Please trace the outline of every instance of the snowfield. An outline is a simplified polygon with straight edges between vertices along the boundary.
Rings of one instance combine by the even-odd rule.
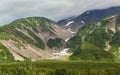
[[[64,26],[68,26],[73,23],[74,23],[74,21],[70,21]]]
[[[53,53],[54,56],[50,58],[47,59],[57,59],[63,56],[70,55],[68,52],[70,48],[66,48],[64,49],[60,52],[56,53]]]
[[[71,48],[66,48],[61,51],[62,52],[57,53],[53,53],[53,55],[60,56],[67,55],[68,54],[68,50]]]

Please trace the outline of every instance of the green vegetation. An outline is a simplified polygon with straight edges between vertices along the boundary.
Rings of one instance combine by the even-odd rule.
[[[42,61],[32,62],[28,60],[28,61],[14,63],[2,64],[0,66],[0,75],[119,75],[120,73],[119,68],[120,70],[120,63],[114,63],[98,62],[87,62],[71,61],[53,61],[55,60],[49,61],[50,60],[46,61]]]
[[[120,47],[120,31],[119,31],[117,32],[116,32],[112,38],[111,42],[109,43],[113,46],[112,49],[110,51],[114,53],[116,56],[120,57],[120,51],[119,53]]]
[[[31,32],[31,36],[35,38],[35,40],[37,40],[35,41],[27,36],[29,37],[18,31],[15,29],[12,32],[13,32],[13,34],[15,37],[19,38],[20,40],[22,40],[23,43],[26,43],[38,47],[38,48],[44,49],[44,44],[42,40],[40,40],[36,35],[32,34],[32,32]],[[16,39],[13,39],[13,40],[16,40]],[[18,43],[20,43],[19,40]],[[38,41],[36,42],[36,41]],[[30,33],[30,32],[29,33]]]
[[[27,30],[30,35],[37,41],[36,46],[42,49],[46,48],[45,47],[45,45],[43,41],[36,35],[31,31],[29,30]]]
[[[7,40],[15,38],[5,32],[0,32],[0,39],[4,39]]]
[[[116,30],[119,31],[120,31],[120,16],[117,16],[116,25],[117,23]]]
[[[120,46],[120,31],[118,32],[116,32],[112,38],[111,43],[111,45],[116,45]]]
[[[0,43],[0,75],[120,75],[120,63],[116,63],[119,62],[120,62],[120,16],[118,16],[116,22],[116,31],[115,33],[105,25],[112,21],[108,21],[111,19],[103,19],[100,21],[101,25],[97,25],[97,23],[86,25],[80,29],[74,37],[70,39],[70,41],[68,43],[69,47],[71,47],[71,51],[74,53],[68,58],[71,60],[65,61],[51,60],[47,60],[35,61],[33,62],[29,59],[28,59],[21,55],[21,56],[25,58],[26,60],[22,62],[14,62],[14,59],[12,55],[6,47]],[[0,40],[7,40],[11,39],[17,42],[16,46],[21,47],[19,46],[23,46],[22,43],[29,44],[32,46],[33,46],[37,47],[41,49],[45,49],[45,44],[41,38],[36,34],[43,33],[51,35],[53,35],[55,34],[51,31],[54,31],[54,29],[52,29],[51,24],[55,22],[53,22],[45,18],[35,17],[31,17],[33,18],[26,18],[17,20],[8,25],[2,26],[0,28]],[[65,43],[64,40],[63,40],[59,38],[54,38],[56,39],[49,39],[47,42],[48,47],[52,49],[57,49],[62,48],[63,44]]]
[[[54,38],[56,39],[49,39],[47,43],[48,47],[53,48],[61,48],[63,43],[65,42],[63,40],[59,38]]]
[[[35,17],[36,18],[32,17],[34,18],[28,18],[24,19],[27,24],[30,25],[35,32],[39,32],[38,27],[41,31],[45,32],[49,31],[51,28],[50,29],[50,24],[49,24],[51,21],[45,18]],[[46,25],[47,22],[49,25]]]
[[[114,58],[115,56],[109,52],[105,51],[98,47],[92,44],[85,42],[81,44],[77,50],[74,50],[74,52],[72,56],[69,58],[73,60],[77,60],[90,61],[106,61],[113,62],[114,60]]]
[[[70,47],[76,50],[82,42],[82,38],[81,40],[82,37],[78,36],[74,36],[74,37],[70,39],[71,40],[67,42],[69,42],[69,47]]]
[[[102,24],[102,28],[103,27],[107,26],[105,25],[109,23],[109,17],[108,19],[104,19],[100,20]]]
[[[99,29],[101,28],[94,30],[95,31],[90,34],[86,36],[88,37],[85,38],[85,42],[86,41],[95,45],[101,48],[105,48],[107,46],[105,44],[107,40],[108,42],[111,38],[110,33],[109,35],[106,31],[105,33],[105,29]]]
[[[70,50],[74,53],[73,54],[70,58],[70,59],[75,60],[75,59],[78,60],[82,60],[87,61],[85,60],[94,61],[115,61],[120,59],[120,30],[119,32],[120,28],[120,16],[117,16],[116,23],[116,32],[114,33],[111,29],[107,28],[109,24],[110,24],[112,19],[111,18],[109,19],[110,18],[100,20],[100,24],[98,26],[97,23],[93,23],[93,24],[86,25],[83,27],[78,31],[76,36],[71,39],[70,38],[69,45],[72,49]],[[107,49],[107,51],[104,50]]]
[[[44,42],[35,34],[40,33],[47,32],[51,34],[49,35],[54,35],[54,33],[50,30],[53,30],[50,24],[50,23],[54,23],[50,20],[42,17],[28,17],[30,18],[25,18],[19,19],[15,21],[14,21],[8,25],[2,26],[0,26],[0,39],[3,40],[7,40],[11,39],[17,41],[19,43],[21,43],[17,40],[20,40],[24,43],[26,43],[37,47],[43,49],[45,48],[45,46]],[[30,36],[34,38],[34,40],[29,37],[23,33],[24,32],[25,32],[30,35]],[[19,31],[20,29],[21,31]],[[21,32],[22,30],[23,32]]]
[[[6,47],[0,43],[0,63],[4,63],[13,62],[14,60],[13,56],[12,55]]]

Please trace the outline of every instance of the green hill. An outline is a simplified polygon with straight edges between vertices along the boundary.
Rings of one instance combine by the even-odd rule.
[[[90,24],[83,27],[77,32],[76,36],[70,39],[69,44],[71,47],[73,52],[74,52],[72,56],[69,58],[72,59],[89,60],[94,60],[98,61],[102,60],[107,61],[113,61],[117,59],[119,59],[120,55],[120,50],[119,52],[120,44],[120,40],[119,42],[120,38],[119,40],[120,35],[118,34],[120,34],[119,29],[120,31],[120,16],[109,16],[111,17],[107,17],[95,23]]]
[[[46,18],[42,17],[27,17],[29,18],[24,18],[16,20],[9,24],[8,25],[0,26],[0,42],[1,44],[0,49],[2,48],[2,50],[6,49],[6,53],[9,53],[9,56],[10,54],[12,58],[11,59],[14,57],[14,61],[15,60],[23,61],[26,58],[31,58],[33,60],[45,59],[53,55],[51,54],[56,51],[54,50],[60,50],[64,47],[63,43],[65,42],[64,40],[71,36],[71,33],[60,27],[54,22]],[[4,49],[1,47],[4,46],[4,48]],[[0,59],[4,58],[3,57],[1,58],[0,56]],[[4,54],[6,56],[8,55],[6,54],[6,55]],[[60,32],[62,33],[59,33]]]

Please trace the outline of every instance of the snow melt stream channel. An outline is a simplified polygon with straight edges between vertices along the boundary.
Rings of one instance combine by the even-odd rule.
[[[63,50],[57,53],[53,53],[54,56],[48,59],[55,59],[59,58],[63,56],[69,55],[68,50],[69,52],[70,48],[64,48]],[[74,38],[74,34],[77,32],[74,32],[70,29],[67,30],[72,33],[72,34],[73,35],[65,40],[66,44],[73,36]]]

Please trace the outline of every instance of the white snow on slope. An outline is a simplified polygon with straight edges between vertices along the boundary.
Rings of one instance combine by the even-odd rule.
[[[53,53],[53,55],[59,56],[63,56],[68,54],[68,50],[71,48],[66,48],[61,51],[62,52],[57,53]]]
[[[71,48],[67,48],[63,49],[61,52],[55,53],[53,53],[54,56],[50,58],[47,59],[56,59],[63,56],[68,55],[69,55],[68,50]]]
[[[67,42],[69,42],[67,41],[71,38],[68,38],[64,41]]]
[[[67,30],[73,34],[77,33],[75,32],[73,32],[72,29],[68,28],[70,29]]]
[[[63,56],[64,56],[71,54],[69,53],[68,52],[70,48],[66,48],[61,51],[56,53],[51,53],[54,55],[51,57],[47,59],[57,59]],[[72,31],[72,29],[70,27],[68,30],[71,34],[72,32],[72,36],[66,39],[65,42],[67,42],[73,37],[74,37],[76,32]],[[70,24],[70,23],[69,22],[69,24]]]
[[[82,20],[81,23],[84,24],[86,23]]]
[[[74,23],[74,21],[70,21],[64,26],[68,26],[73,23]]]
[[[68,31],[73,34],[72,35],[71,37],[66,39],[65,42],[69,42],[67,41],[70,40],[73,36],[74,38],[74,34],[77,32],[71,31],[73,30],[69,28]]]
[[[89,14],[90,12],[89,11],[85,14]]]

